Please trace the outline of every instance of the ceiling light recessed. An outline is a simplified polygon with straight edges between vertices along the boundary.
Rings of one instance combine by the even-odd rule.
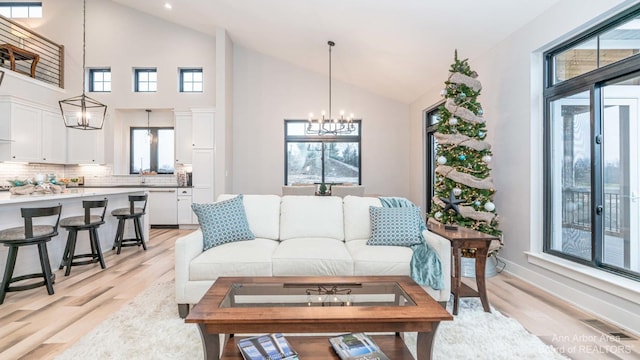
[[[164,4],[165,9],[169,9],[168,10],[172,9],[172,5],[170,3],[166,2]]]

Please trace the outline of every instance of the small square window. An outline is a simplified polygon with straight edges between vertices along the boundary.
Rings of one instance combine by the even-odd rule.
[[[89,92],[111,92],[111,72],[110,68],[97,68],[89,70]]]
[[[139,68],[135,70],[135,83],[134,92],[157,92],[157,72],[156,68]]]
[[[203,74],[201,68],[181,68],[180,71],[180,92],[203,92]]]

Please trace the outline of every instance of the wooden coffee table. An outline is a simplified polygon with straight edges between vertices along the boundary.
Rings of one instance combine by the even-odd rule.
[[[363,277],[220,277],[187,316],[184,322],[198,324],[203,340],[205,359],[242,359],[233,334],[247,334],[284,333],[302,359],[339,359],[329,344],[327,336],[292,336],[291,333],[320,333],[383,332],[396,334],[373,336],[375,340],[387,356],[392,359],[411,359],[412,357],[403,340],[402,332],[417,332],[417,359],[430,359],[435,332],[440,322],[452,320],[452,316],[408,276],[369,276]],[[218,334],[225,334],[222,341]],[[224,350],[220,357],[220,349]]]

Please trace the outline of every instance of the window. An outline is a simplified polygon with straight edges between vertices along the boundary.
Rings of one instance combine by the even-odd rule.
[[[153,127],[149,128],[143,128],[131,128],[130,145],[130,174],[139,174],[142,172],[155,172],[159,174],[174,174],[174,128]]]
[[[157,92],[157,72],[156,68],[139,68],[135,70],[135,83],[134,92]]]
[[[0,15],[4,16],[8,18],[42,18],[42,2],[0,2]]]
[[[203,73],[201,68],[190,68],[188,69],[184,68],[180,70],[180,92],[203,92]]]
[[[305,132],[308,122],[304,120],[285,120],[285,185],[308,183],[309,184],[320,183],[361,184],[361,120],[354,120],[356,131],[351,134],[331,135],[309,135]]]
[[[435,193],[434,185],[436,182],[435,175],[437,142],[434,135],[437,129],[437,125],[440,119],[438,114],[440,107],[444,105],[444,101],[437,104],[429,108],[425,111],[426,145],[425,147],[426,151],[426,167],[425,165],[426,173],[426,212],[430,214],[431,208],[431,200]]]
[[[89,70],[89,92],[111,92],[111,72],[110,68],[97,68]]]
[[[640,279],[640,63],[638,40],[640,36],[640,5],[635,7],[577,37],[545,53],[545,117],[544,121],[545,215],[544,251],[569,260],[635,279]]]

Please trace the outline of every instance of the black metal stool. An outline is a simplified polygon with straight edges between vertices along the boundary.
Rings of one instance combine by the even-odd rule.
[[[78,265],[84,265],[99,262],[103,270],[106,267],[102,253],[97,229],[104,223],[104,217],[106,212],[108,199],[102,200],[86,200],[82,202],[84,210],[84,215],[63,218],[60,222],[60,227],[65,228],[68,232],[68,236],[61,264],[59,269],[63,269],[66,265],[65,276],[70,275],[71,266]],[[75,250],[78,232],[86,229],[89,233],[89,237],[91,249],[91,253],[75,255]],[[92,215],[92,209],[97,209],[93,212],[101,212],[101,215]],[[89,258],[88,260],[76,261],[73,260],[82,258]]]
[[[5,296],[7,292],[19,291],[31,289],[41,286],[46,286],[49,296],[54,294],[53,284],[56,277],[51,270],[46,243],[54,237],[58,235],[58,226],[60,219],[62,205],[42,208],[21,208],[21,215],[24,219],[24,226],[7,229],[0,231],[0,242],[9,248],[5,270],[0,291],[0,305],[4,302]],[[21,246],[37,245],[38,249],[42,273],[36,273],[12,277],[15,267],[18,250]],[[56,216],[55,225],[33,225],[33,218],[42,217],[50,217]],[[9,286],[12,283],[41,276],[45,281],[30,284]]]
[[[118,226],[116,236],[112,250],[117,248],[117,254],[121,254],[121,248],[129,246],[142,246],[145,251],[147,250],[144,240],[140,220],[141,217],[146,214],[147,199],[147,195],[129,195],[128,199],[130,204],[129,208],[119,208],[112,211],[111,214],[118,219]],[[124,233],[125,223],[127,219],[133,219],[134,224],[135,238],[124,239]],[[136,203],[143,203],[142,207],[136,207]]]

